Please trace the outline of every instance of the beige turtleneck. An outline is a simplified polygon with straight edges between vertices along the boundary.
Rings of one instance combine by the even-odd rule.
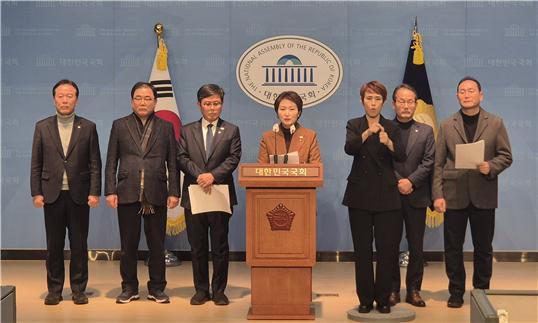
[[[57,113],[57,118],[58,128],[63,150],[64,154],[66,156],[69,145],[73,127],[75,115],[74,111],[72,114],[66,116]],[[64,170],[62,184],[62,190],[69,190],[67,175],[65,169]]]

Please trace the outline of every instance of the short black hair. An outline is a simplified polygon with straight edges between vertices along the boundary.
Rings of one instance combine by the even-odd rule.
[[[481,90],[481,85],[479,81],[473,77],[469,76],[465,76],[465,77],[461,79],[458,83],[457,88],[457,93],[459,90],[459,86],[465,81],[472,81],[476,83],[479,90],[480,92]]]
[[[392,95],[393,102],[397,101],[396,100],[396,94],[401,88],[406,89],[414,93],[415,97],[415,101],[416,100],[418,99],[418,95],[416,89],[412,86],[408,84],[404,83],[402,83],[395,88]]]
[[[200,87],[197,93],[197,99],[199,103],[205,98],[215,95],[218,95],[223,102],[225,93],[223,89],[218,85],[214,84],[205,84]]]
[[[59,81],[53,86],[52,93],[54,98],[56,90],[59,86],[67,84],[73,86],[75,89],[77,99],[79,95],[79,91],[78,87],[74,81],[67,79],[63,79]]]
[[[154,97],[154,99],[157,99],[157,91],[155,87],[150,83],[146,82],[138,82],[132,87],[131,94],[131,100],[132,98],[133,100],[135,91],[140,88],[148,88],[152,90]]]
[[[303,103],[302,99],[296,92],[292,91],[284,91],[277,97],[274,103],[274,108],[276,113],[278,114],[278,109],[280,104],[282,100],[286,99],[291,101],[296,104],[299,114],[299,118],[302,113]]]
[[[387,91],[385,86],[380,82],[376,80],[375,80],[363,84],[360,89],[361,102],[364,102],[365,93],[369,91],[376,94],[381,95],[383,103],[386,101],[387,95]]]

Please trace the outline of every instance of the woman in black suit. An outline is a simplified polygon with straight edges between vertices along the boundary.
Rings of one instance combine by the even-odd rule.
[[[360,94],[365,113],[362,117],[349,120],[346,127],[345,153],[354,157],[343,201],[348,208],[355,255],[355,267],[356,289],[360,302],[358,310],[361,314],[371,312],[375,299],[379,313],[390,313],[389,298],[391,290],[391,270],[397,261],[400,233],[402,229],[402,219],[399,211],[401,207],[399,193],[392,161],[405,161],[405,152],[401,144],[399,128],[391,121],[384,118],[380,113],[387,96],[386,86],[376,80],[362,85]],[[375,238],[377,255],[376,275],[374,281],[372,242]]]

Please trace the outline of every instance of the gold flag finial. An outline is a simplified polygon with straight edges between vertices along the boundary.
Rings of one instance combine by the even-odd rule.
[[[155,24],[154,28],[154,32],[156,33],[158,38],[162,37],[161,36],[164,32],[164,26],[163,24],[159,22],[160,23]]]
[[[164,29],[164,25],[160,22],[154,25],[154,32],[156,33],[158,42],[157,68],[159,70],[166,70],[167,68],[167,49],[163,39]]]

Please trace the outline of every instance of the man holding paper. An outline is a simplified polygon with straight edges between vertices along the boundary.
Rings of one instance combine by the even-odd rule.
[[[178,149],[178,161],[180,168],[185,174],[182,191],[183,195],[181,205],[185,210],[188,239],[191,247],[194,283],[196,292],[190,301],[190,305],[200,305],[212,299],[216,305],[228,305],[229,301],[224,293],[227,283],[229,254],[228,235],[228,227],[233,205],[237,203],[232,173],[238,166],[241,155],[241,144],[239,127],[220,119],[223,104],[224,92],[220,86],[213,84],[206,84],[199,89],[197,95],[198,105],[202,115],[201,119],[186,125],[181,130],[181,136]],[[222,208],[218,211],[213,211],[197,213],[193,207],[196,204],[212,204],[219,207],[218,200],[222,200],[222,196],[226,194],[226,189],[229,196],[229,209]],[[211,238],[211,246],[213,266],[213,274],[211,283],[212,297],[209,292],[209,279],[208,258],[209,252],[208,231]],[[200,190],[206,194],[200,195]]]
[[[479,81],[471,77],[465,77],[458,83],[457,96],[462,109],[441,123],[437,139],[432,193],[435,209],[440,212],[445,212],[444,235],[445,263],[449,284],[450,296],[447,307],[458,308],[462,306],[465,289],[465,271],[463,259],[463,251],[467,222],[469,220],[474,248],[473,260],[474,258],[473,287],[477,289],[489,289],[492,272],[492,242],[494,234],[495,213],[498,203],[498,175],[512,164],[511,150],[507,132],[501,118],[485,111],[480,105],[483,95]],[[456,145],[476,143],[484,141],[482,160],[472,169],[456,167],[462,160],[458,153],[461,149],[456,150]]]

